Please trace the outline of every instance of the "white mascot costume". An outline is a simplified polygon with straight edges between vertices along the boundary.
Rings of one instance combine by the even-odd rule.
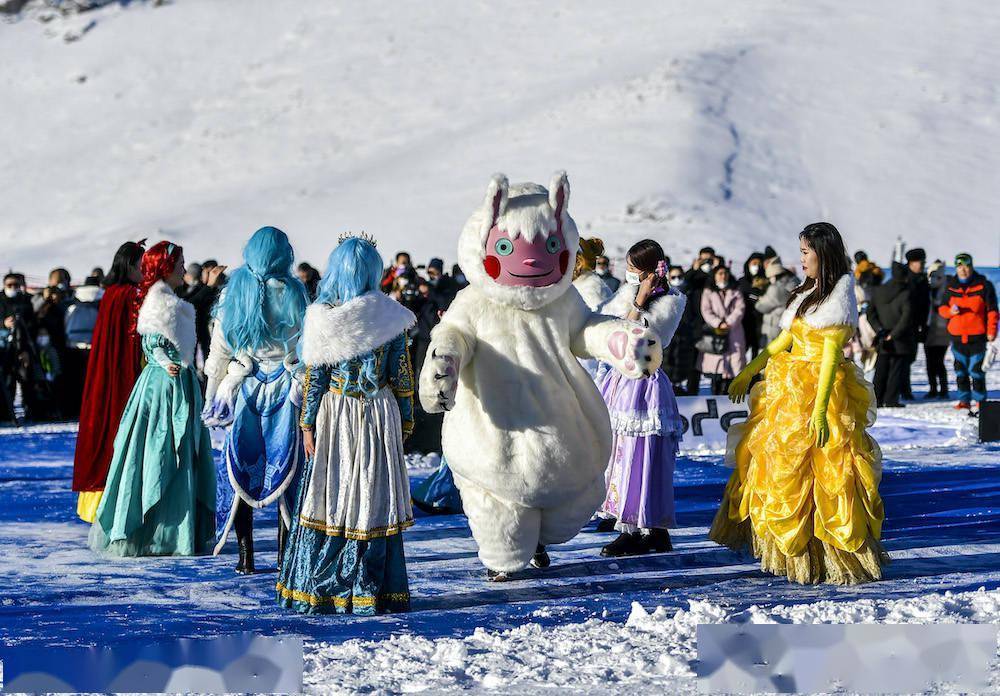
[[[654,333],[633,323],[593,313],[571,283],[579,238],[575,223],[568,213],[569,187],[565,173],[556,173],[548,191],[538,184],[509,184],[505,175],[493,175],[483,204],[466,223],[459,241],[458,259],[471,285],[460,292],[434,331],[420,382],[420,398],[426,412],[445,412],[442,447],[459,489],[481,560],[496,581],[532,562],[541,568],[549,563],[543,546],[568,541],[586,524],[605,496],[604,473],[610,457],[611,435],[608,411],[594,383],[576,358],[599,358],[633,379],[658,369],[663,349]]]

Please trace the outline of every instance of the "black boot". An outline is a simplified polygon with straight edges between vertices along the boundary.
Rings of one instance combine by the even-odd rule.
[[[278,541],[277,563],[277,567],[280,572],[283,564],[283,558],[288,534],[288,530],[279,512]]]
[[[546,551],[545,546],[538,544],[535,552],[530,563],[534,567],[540,569],[548,568],[551,564],[551,560]]]
[[[596,525],[595,531],[601,533],[608,533],[614,531],[617,520],[614,518],[601,518]]]
[[[626,532],[602,548],[600,555],[604,557],[618,557],[636,555],[642,554],[648,552],[639,532]]]
[[[255,572],[252,528],[252,510],[242,499],[238,504],[234,525],[238,541],[239,557],[236,573],[249,575]]]
[[[664,529],[655,528],[650,530],[650,533],[644,536],[643,540],[646,544],[650,553],[665,553],[673,550],[671,539],[668,531]]]
[[[510,580],[510,575],[505,571],[497,571],[487,568],[487,577],[490,582],[505,582]]]
[[[939,398],[939,393],[935,390],[930,390],[924,397],[925,400],[934,400]]]

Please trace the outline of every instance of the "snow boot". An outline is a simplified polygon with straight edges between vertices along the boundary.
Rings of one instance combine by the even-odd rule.
[[[640,532],[626,532],[619,535],[619,537],[602,548],[600,555],[604,557],[617,557],[637,555],[643,554],[648,552],[647,546],[642,539]]]
[[[614,531],[617,520],[614,518],[600,518],[595,528],[595,532],[602,533],[608,533]]]
[[[648,535],[643,536],[643,540],[651,553],[665,553],[673,550],[671,539],[668,530],[665,529],[653,528]]]
[[[510,574],[505,571],[495,571],[491,569],[487,568],[487,577],[488,581],[493,582],[505,582],[510,580]]]
[[[531,560],[530,563],[533,567],[540,569],[548,568],[551,564],[551,560],[544,545],[538,544],[536,548],[536,551]]]
[[[238,542],[239,558],[235,573],[247,575],[255,573],[253,542],[252,510],[242,499],[238,504],[234,525]]]

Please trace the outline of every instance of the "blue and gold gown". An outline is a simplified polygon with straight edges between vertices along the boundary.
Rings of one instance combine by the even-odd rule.
[[[278,604],[305,613],[342,613],[371,614],[409,610],[410,598],[401,532],[414,523],[402,440],[413,431],[413,376],[405,333],[374,349],[376,384],[361,378],[364,354],[332,365],[307,363],[301,428],[315,430],[316,455],[303,468],[300,489],[276,589]]]

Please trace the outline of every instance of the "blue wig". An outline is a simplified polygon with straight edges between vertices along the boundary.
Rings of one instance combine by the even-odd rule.
[[[262,227],[254,233],[243,249],[244,265],[234,271],[215,310],[215,315],[221,318],[223,335],[233,351],[252,351],[283,344],[291,331],[300,326],[309,300],[304,286],[292,273],[291,268],[294,258],[293,250],[286,234],[276,227]]]
[[[383,269],[383,261],[374,246],[362,238],[350,237],[339,244],[329,256],[326,272],[319,284],[316,303],[335,304],[342,304],[369,292],[379,289],[381,276]]]
[[[329,256],[326,272],[319,284],[316,303],[335,304],[342,304],[368,293],[380,290],[380,282],[383,269],[383,262],[375,247],[369,242],[360,238],[350,237],[339,244]],[[358,357],[361,363],[356,385],[361,392],[373,397],[380,390],[374,353]]]

